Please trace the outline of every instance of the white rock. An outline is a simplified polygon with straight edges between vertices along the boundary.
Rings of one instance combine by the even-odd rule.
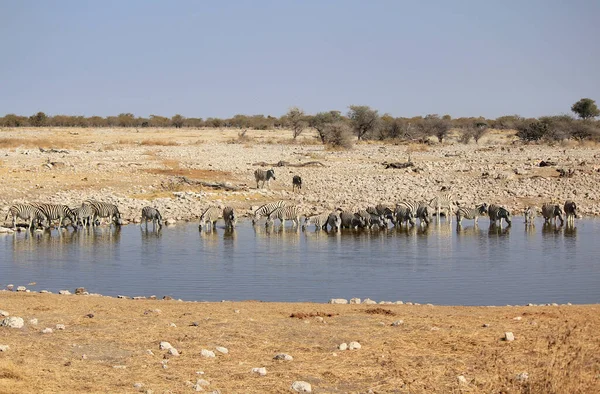
[[[16,290],[18,292],[25,292],[27,290],[25,286],[18,286]]]
[[[14,287],[14,286],[13,284],[9,284],[6,286],[7,290],[12,291]]]
[[[338,345],[338,349],[343,351],[347,350],[348,346],[346,343],[340,343],[342,344]]]
[[[312,389],[311,385],[307,382],[303,381],[296,381],[292,383],[291,388],[293,390],[297,392],[304,392],[311,393]]]
[[[38,320],[37,318],[34,318],[30,319],[29,323],[32,325],[36,325],[38,324]]]
[[[362,304],[377,304],[377,302],[368,298],[364,300],[363,299]]]
[[[514,334],[511,332],[505,332],[504,340],[507,341],[514,341],[515,339]]]
[[[394,326],[399,326],[404,324],[403,320],[398,320],[394,321],[391,325]]]
[[[259,374],[261,376],[266,376],[267,372],[267,371],[265,367],[262,367],[258,368],[252,368],[252,372],[255,373]]]
[[[150,355],[154,355],[153,351],[149,349],[147,349],[146,352],[146,354]]]
[[[163,341],[164,342],[160,342],[159,347],[162,350],[167,350],[173,348],[171,344],[169,342]]]
[[[405,303],[403,301],[399,300],[400,301],[396,301],[395,304],[403,305]]]
[[[8,317],[0,321],[0,326],[2,326],[12,328],[22,328],[24,325],[24,321],[21,317],[17,317],[13,316],[12,317]]]
[[[204,379],[198,379],[196,383],[196,385],[203,387],[209,386],[210,384],[211,383]]]
[[[143,383],[141,383],[137,382],[139,383],[135,383],[134,382],[133,387],[137,389],[141,389],[143,387]]]
[[[223,354],[228,354],[228,352],[229,352],[227,348],[219,346],[220,347],[216,347],[215,350]]]
[[[171,347],[173,348],[168,349],[168,353],[173,356],[178,356],[180,355],[176,348],[175,348]]]
[[[170,327],[175,328],[177,327],[175,323],[170,323]]]
[[[359,298],[353,298],[351,299],[350,300],[350,304],[359,304],[361,303],[361,299]]]
[[[513,319],[519,321],[522,320],[522,317],[520,316],[518,316]]]
[[[8,345],[0,345],[0,352],[5,352],[9,350],[10,348],[10,346]]]
[[[53,333],[53,332],[52,328],[44,328],[41,332],[44,334],[49,334]]]
[[[206,349],[202,349],[201,352],[201,356],[204,357],[208,358],[212,358],[216,357],[214,352]]]
[[[518,381],[523,382],[527,381],[529,377],[528,373],[527,372],[523,372],[521,373],[516,375],[515,379]]]
[[[71,295],[71,292],[68,290],[59,290],[58,294],[63,295]]]
[[[284,353],[280,353],[280,354],[275,355],[274,359],[276,360],[293,361],[293,357],[289,355]]]
[[[330,299],[329,303],[332,304],[348,304],[348,300],[339,298],[335,299]]]
[[[10,316],[9,312],[2,310],[0,310],[0,317],[6,317]]]
[[[361,347],[360,343],[353,341],[354,342],[350,342],[348,348],[350,349],[348,350],[353,350],[360,349]]]
[[[56,327],[57,330],[65,330],[65,328],[66,328],[64,324],[57,324]]]

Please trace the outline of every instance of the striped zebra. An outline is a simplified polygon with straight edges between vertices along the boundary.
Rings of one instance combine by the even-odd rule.
[[[48,226],[46,228],[50,227],[52,223],[52,220],[59,220],[58,228],[60,229],[63,225],[63,222],[65,218],[70,220],[72,228],[76,228],[77,223],[76,218],[74,214],[69,207],[65,205],[55,204],[34,204],[43,214],[48,222]]]
[[[151,220],[155,229],[158,224],[158,228],[162,228],[162,217],[159,211],[155,208],[148,206],[142,208],[141,217],[141,221],[144,222],[146,227],[148,226],[148,221]]]
[[[537,215],[537,208],[533,206],[529,206],[525,209],[524,213],[525,223],[530,225],[534,225],[535,218]]]
[[[430,218],[430,207],[428,203],[424,201],[419,202],[407,201],[406,200],[397,204],[397,208],[400,207],[399,212],[404,215],[404,222],[408,221],[411,225],[415,225],[415,221],[418,217],[421,226],[424,223],[429,224]],[[410,212],[410,215],[407,213]]]
[[[478,216],[487,214],[488,207],[486,203],[481,204],[477,205],[473,208],[463,207],[459,207],[456,214],[458,225],[460,226],[463,218],[469,220],[473,220],[476,225],[478,221]]]
[[[430,205],[425,202],[421,202],[418,207],[417,210],[416,216],[419,220],[419,224],[422,225],[424,224],[429,225],[431,218]]]
[[[94,211],[90,205],[81,205],[83,206],[73,208],[71,209],[75,216],[76,221],[77,225],[81,224],[82,226],[86,227],[91,224],[91,219],[94,215]]]
[[[567,225],[573,225],[575,219],[577,215],[577,208],[576,203],[570,200],[567,200],[564,205],[564,212],[566,217]]]
[[[374,224],[373,221],[377,221],[377,215],[373,215],[370,213],[365,209],[359,209],[356,213],[362,220],[361,222],[365,223],[362,227],[372,228],[370,227]]]
[[[117,206],[115,204],[97,201],[96,200],[88,199],[83,202],[82,206],[87,205],[91,207],[93,211],[93,215],[91,219],[92,226],[96,226],[96,219],[100,220],[102,218],[108,218],[109,227],[114,223],[119,226],[120,222],[120,213]]]
[[[563,217],[562,218],[563,212],[561,208],[558,204],[546,203],[542,205],[542,215],[544,218],[546,224],[552,222],[556,223],[556,217],[561,221],[561,226],[564,222]]]
[[[279,200],[274,202],[268,203],[261,206],[254,211],[253,216],[252,224],[255,225],[260,218],[261,217],[266,217],[274,210],[278,208],[286,206],[286,201],[282,200]]]
[[[411,203],[407,202],[402,202],[397,204],[394,211],[395,219],[395,225],[399,227],[405,224],[408,225],[409,223],[412,227],[415,223],[414,218],[413,208],[414,208]]]
[[[15,204],[10,207],[5,220],[7,220],[9,216],[12,216],[12,220],[13,224],[12,228],[15,229],[16,227],[16,219],[19,218],[28,221],[28,228],[32,231],[34,222],[37,221],[38,226],[46,218],[40,209],[30,204]]]
[[[227,206],[223,209],[223,213],[222,213],[225,224],[226,229],[234,229],[235,226],[237,222],[237,218],[234,210],[231,206]]]
[[[328,213],[324,213],[320,214],[311,216],[306,216],[304,222],[302,226],[302,230],[305,230],[309,225],[314,224],[316,229],[317,230],[326,229],[328,221],[329,215]]]
[[[383,216],[385,219],[391,221],[395,226],[395,216],[393,210],[383,204],[380,203],[375,206],[375,208],[378,214]]]
[[[262,182],[261,188],[264,188],[265,182],[267,183],[267,188],[269,188],[269,183],[270,179],[276,180],[275,179],[274,169],[265,170],[261,169],[256,169],[254,173],[255,179],[257,183],[257,190],[259,187],[259,183]]]
[[[200,218],[199,230],[202,231],[204,225],[208,229],[216,228],[216,224],[218,220],[221,216],[222,212],[219,208],[215,207],[209,207],[203,212]]]
[[[455,205],[453,201],[453,196],[449,192],[444,194],[440,194],[430,200],[428,204],[433,208],[434,208],[437,216],[437,220],[439,221],[442,213],[442,209],[444,209],[444,213],[447,220],[451,222],[452,220],[453,211],[452,206]]]
[[[499,220],[499,225],[502,226],[502,219],[506,220],[506,221],[509,226],[511,225],[510,212],[506,209],[498,205],[490,204],[488,208],[488,215],[490,219],[490,225],[497,225]]]
[[[369,215],[369,219],[370,227],[376,226],[380,228],[384,228],[387,227],[387,219],[384,213],[380,213],[380,211],[376,209],[378,208],[376,207],[369,207],[365,210]]]
[[[290,206],[286,205],[275,209],[270,212],[267,216],[266,226],[272,225],[275,219],[279,219],[282,227],[285,225],[285,220],[292,220],[294,227],[299,225],[300,219],[299,209],[295,206]]]
[[[341,228],[351,228],[355,229],[359,227],[365,227],[366,223],[364,218],[356,213],[342,211],[340,214]]]

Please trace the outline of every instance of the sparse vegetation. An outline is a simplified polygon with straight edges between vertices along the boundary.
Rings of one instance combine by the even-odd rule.
[[[348,124],[344,122],[339,121],[334,123],[330,124],[324,129],[325,135],[325,143],[332,147],[347,149],[351,149],[353,145],[353,141],[352,132]]]
[[[364,139],[369,133],[373,133],[379,125],[379,119],[378,111],[366,106],[351,105],[348,114],[348,118],[350,119],[350,123],[354,132],[357,136],[359,140]]]

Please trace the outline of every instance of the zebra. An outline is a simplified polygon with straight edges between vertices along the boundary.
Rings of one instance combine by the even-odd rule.
[[[286,201],[282,200],[277,201],[265,204],[256,209],[253,214],[252,224],[255,225],[259,218],[262,217],[266,217],[274,210],[278,208],[283,207],[286,205]]]
[[[63,220],[66,218],[71,221],[71,225],[75,230],[77,222],[76,218],[73,212],[69,207],[65,205],[55,204],[34,204],[43,214],[48,222],[48,229],[51,225],[53,220],[59,219],[59,223],[58,228],[60,229],[63,224]]]
[[[525,223],[530,225],[534,225],[535,218],[537,215],[537,208],[533,206],[529,206],[525,209],[524,213]]]
[[[298,175],[294,175],[292,180],[293,186],[293,191],[296,191],[296,188],[299,192],[302,188],[302,178]]]
[[[260,169],[256,169],[254,173],[255,179],[257,183],[257,189],[259,188],[259,184],[262,180],[262,183],[261,188],[264,188],[265,182],[267,183],[267,188],[269,188],[269,183],[270,179],[276,180],[275,176],[274,171],[273,169],[266,170]]]
[[[419,223],[422,227],[423,223],[429,225],[430,220],[431,218],[430,209],[429,205],[425,202],[421,202],[418,207],[417,210],[416,216],[419,220]]]
[[[82,226],[86,227],[91,224],[90,220],[94,215],[94,211],[90,205],[81,205],[83,206],[72,208],[72,210],[75,216],[76,222],[79,226],[80,222]]]
[[[542,216],[544,217],[545,223],[549,223],[553,221],[555,222],[557,217],[561,222],[561,226],[563,225],[564,221],[562,216],[563,212],[561,208],[558,204],[546,203],[542,205]]]
[[[355,213],[353,213],[342,211],[340,214],[341,228],[353,228],[355,229],[359,227],[365,227],[366,225],[365,219],[361,216]]]
[[[566,218],[567,224],[574,224],[574,221],[577,215],[577,208],[576,203],[570,200],[567,200],[564,205],[564,211]]]
[[[236,217],[234,209],[230,206],[226,206],[223,210],[222,214],[225,223],[225,227],[228,229],[234,229],[235,226],[237,222],[237,217]]]
[[[395,216],[393,211],[388,207],[380,203],[375,206],[375,208],[378,214],[383,216],[385,219],[390,220],[395,226]]]
[[[12,228],[15,229],[16,227],[16,219],[19,218],[29,221],[29,229],[32,230],[33,228],[33,223],[37,220],[38,224],[46,218],[40,209],[30,204],[15,204],[10,207],[5,220],[7,220],[9,216],[12,216],[12,220],[13,224]]]
[[[410,224],[412,226],[415,224],[413,211],[413,207],[408,205],[408,204],[404,202],[397,204],[394,212],[395,216],[395,226],[401,226],[406,223]]]
[[[341,220],[340,216],[337,212],[333,212],[328,215],[328,219],[327,220],[326,225],[329,225],[331,228],[339,231],[341,226]]]
[[[329,214],[327,213],[323,213],[321,214],[310,216],[306,216],[304,222],[302,226],[302,230],[305,230],[310,224],[314,224],[316,229],[317,230],[326,229],[328,224]]]
[[[93,214],[91,220],[94,227],[96,224],[96,219],[108,218],[109,226],[112,226],[113,222],[117,225],[120,225],[120,213],[117,206],[115,204],[97,201],[96,200],[88,199],[83,202],[82,207],[85,205],[89,205],[93,210]]]
[[[299,225],[299,217],[300,217],[298,208],[295,206],[287,206],[287,205],[275,209],[268,214],[267,217],[266,225],[269,226],[273,224],[274,219],[279,219],[282,227],[285,225],[285,220],[292,220],[294,227]]]
[[[148,221],[152,219],[153,227],[156,227],[158,224],[158,228],[162,228],[162,217],[159,211],[153,207],[147,206],[143,208],[142,207],[141,220],[145,222],[146,228],[148,225]]]
[[[397,204],[397,208],[401,206],[400,212],[404,214],[404,222],[408,221],[411,225],[415,225],[415,219],[419,218],[419,224],[421,225],[425,222],[428,226],[430,219],[430,213],[429,209],[430,207],[428,203],[423,201],[419,202],[403,201]],[[410,210],[411,215],[406,214]],[[396,219],[398,220],[398,216]]]
[[[511,226],[510,212],[503,207],[491,203],[488,207],[488,215],[490,219],[490,224],[495,226],[499,220],[499,225],[502,226],[502,219],[506,220],[507,224]]]
[[[476,208],[459,207],[456,214],[458,225],[460,226],[463,218],[473,220],[476,225],[478,221],[478,216],[486,214],[489,206],[485,203],[474,206]]]
[[[378,216],[370,213],[368,211],[364,209],[359,209],[356,214],[363,219],[362,221],[364,224],[360,227],[364,227],[371,228],[377,221],[378,223]]]
[[[428,203],[431,207],[435,209],[438,221],[440,220],[442,208],[446,209],[445,214],[446,219],[451,222],[452,218],[453,211],[452,206],[455,205],[453,201],[453,196],[449,192],[444,194],[440,194],[432,199]]]
[[[388,219],[385,214],[386,213],[382,213],[376,208],[378,207],[369,207],[365,210],[370,216],[369,220],[370,222],[371,227],[375,225],[376,225],[381,228],[387,227],[387,219]],[[382,209],[383,212],[386,209]]]
[[[221,217],[222,211],[216,207],[210,207],[205,209],[200,218],[199,230],[202,232],[203,226],[207,225],[206,227],[211,229],[216,228],[216,224],[219,218]]]

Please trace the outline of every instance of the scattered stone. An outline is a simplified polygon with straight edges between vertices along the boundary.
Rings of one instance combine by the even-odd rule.
[[[8,317],[0,321],[0,326],[12,328],[22,328],[24,325],[24,321],[21,317],[17,317],[13,316],[14,317]]]
[[[154,355],[153,351],[149,349],[147,349],[146,352],[146,354],[150,355]]]
[[[146,310],[144,311],[144,315],[147,315],[152,313],[159,314],[163,312],[159,309],[154,309],[152,310]]]
[[[64,324],[57,324],[56,327],[57,330],[65,330],[65,328],[66,328]]]
[[[175,323],[170,323],[170,325],[169,326],[173,328],[176,328],[177,327]]]
[[[227,354],[229,353],[228,349],[224,347],[219,346],[215,348],[215,350],[223,354]]]
[[[157,299],[156,295],[152,295],[148,298],[151,300],[156,300]]]
[[[214,352],[206,349],[202,349],[201,352],[201,356],[203,357],[210,358],[214,358],[216,357]]]
[[[310,393],[312,392],[312,388],[310,384],[310,383],[303,381],[296,381],[292,383],[291,388],[293,390],[297,392],[305,392]]]
[[[399,301],[394,302],[399,305],[403,305],[404,303],[404,302],[399,300]]]
[[[83,294],[88,293],[86,289],[83,287],[79,287],[77,288],[76,288],[74,293],[76,294],[74,295],[85,295]]]
[[[515,339],[514,334],[511,332],[505,332],[504,340],[507,341],[514,341]]]
[[[131,298],[134,300],[143,300],[147,298],[144,296],[135,296]],[[127,297],[122,297],[125,298]]]
[[[337,299],[330,299],[329,303],[332,304],[348,304],[348,300],[339,298]]]
[[[289,355],[284,353],[281,353],[274,356],[275,361],[276,360],[291,361],[293,361],[293,357]]]
[[[195,321],[191,323],[190,326],[195,326],[195,327],[199,326],[199,322]]]
[[[438,331],[441,330],[437,327],[433,327],[432,326],[431,331]]]
[[[234,313],[239,314],[240,312],[240,310],[239,309],[235,309],[234,312]]]
[[[522,317],[520,316],[515,317],[513,320],[517,320],[518,321],[522,320]]]
[[[0,352],[5,352],[9,350],[10,348],[10,346],[8,345],[0,345]]]
[[[395,326],[399,326],[404,324],[404,321],[402,320],[397,320],[395,321],[390,325]]]
[[[27,290],[25,286],[18,286],[16,290],[18,292],[25,292]]]
[[[409,305],[413,305],[413,303],[411,302],[407,302],[404,304]]]
[[[163,300],[170,300],[174,299],[170,296],[167,295],[163,296]]]
[[[315,321],[320,322],[318,323],[322,323],[324,322],[324,318],[320,316],[316,316],[318,317],[315,317]],[[309,322],[307,321],[306,321],[307,323]]]
[[[466,378],[462,375],[458,375],[457,377],[459,384],[463,384],[464,385],[468,384],[468,382]]]
[[[267,372],[267,371],[265,367],[262,367],[258,368],[252,368],[252,372],[255,373],[259,374],[261,376],[266,376]]]
[[[202,379],[198,379],[196,383],[196,385],[203,386],[205,387],[210,385],[210,382],[206,381],[208,380]]]
[[[348,346],[346,343],[340,343],[342,344],[338,345],[338,349],[343,351],[347,350]]]
[[[45,294],[50,294],[52,293],[47,290],[40,290],[40,292],[38,293]]]
[[[37,318],[34,318],[30,319],[29,323],[32,325],[36,325],[38,324],[38,320]]]
[[[94,314],[92,313],[90,313],[88,314],[84,316],[88,318],[93,318],[94,316]]]
[[[87,359],[87,355],[85,354],[83,354],[82,357],[83,360]]]
[[[14,287],[14,286],[13,284],[9,284],[6,286],[7,290],[12,291]]]
[[[141,389],[143,386],[143,384],[138,382],[139,383],[135,383],[134,382],[133,387],[137,389]]]
[[[516,375],[515,380],[516,380],[520,382],[524,382],[528,380],[529,376],[527,372],[523,372]]]
[[[491,326],[487,323],[485,323],[481,326],[485,328],[487,328]]]
[[[361,303],[361,299],[359,298],[353,298],[351,299],[350,300],[350,304],[359,304]]]
[[[49,334],[53,333],[53,332],[52,328],[46,328],[41,331],[44,334]]]
[[[117,298],[120,299],[126,299],[129,297],[122,295],[117,295]]]
[[[169,350],[168,348],[168,353],[173,356],[178,356],[180,355],[177,349],[175,348],[170,348]]]
[[[9,312],[2,310],[0,310],[0,317],[6,317],[10,316]]]
[[[361,348],[361,347],[360,343],[353,341],[354,342],[350,342],[348,347],[350,351],[351,350],[356,350]]]
[[[173,348],[171,344],[169,342],[163,341],[161,343],[160,341],[159,348],[162,350],[168,350],[172,348]]]
[[[116,369],[125,369],[128,367],[124,365],[114,365],[113,368]]]
[[[372,300],[369,298],[368,298],[364,300],[363,299],[362,304],[368,304],[372,305],[373,304],[377,304],[377,302],[373,300]]]
[[[71,292],[68,290],[59,290],[58,294],[63,295],[71,295]]]

